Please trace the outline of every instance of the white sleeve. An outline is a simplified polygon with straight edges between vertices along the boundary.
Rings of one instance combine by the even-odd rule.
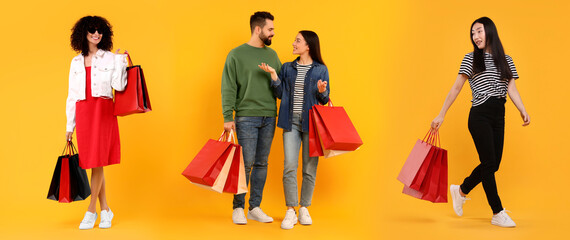
[[[67,119],[66,130],[68,132],[73,132],[75,127],[76,122],[75,121],[75,114],[77,97],[72,91],[72,86],[73,74],[74,74],[72,70],[73,60],[70,66],[69,80],[68,85],[68,95],[66,103],[66,115]]]
[[[114,70],[112,74],[111,85],[116,91],[123,91],[125,88],[127,84],[127,75],[126,68],[128,64],[127,59],[127,55],[125,54],[114,54]]]

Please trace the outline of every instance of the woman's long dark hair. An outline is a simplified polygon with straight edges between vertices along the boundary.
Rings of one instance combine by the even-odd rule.
[[[299,32],[303,37],[305,40],[309,48],[309,54],[313,61],[316,61],[324,65],[326,65],[325,64],[322,58],[320,48],[320,44],[318,36],[315,32],[306,30],[303,30]]]
[[[104,18],[99,16],[85,16],[76,22],[72,29],[72,33],[70,37],[72,49],[78,52],[81,52],[83,56],[87,56],[89,52],[89,46],[87,38],[87,33],[90,28],[97,29],[100,34],[102,34],[102,39],[97,45],[98,49],[108,51],[112,50],[113,46],[112,40],[113,34],[112,27],[108,21]]]
[[[470,33],[471,41],[474,47],[474,52],[473,69],[475,74],[482,72],[486,70],[484,56],[486,48],[489,48],[494,61],[494,63],[500,73],[500,78],[509,81],[513,76],[512,72],[507,62],[502,44],[499,38],[497,29],[494,23],[490,18],[486,17],[481,17],[473,22],[470,29]],[[485,49],[479,49],[473,40],[473,36],[472,29],[474,24],[479,23],[484,25],[486,40],[485,38],[486,44]]]

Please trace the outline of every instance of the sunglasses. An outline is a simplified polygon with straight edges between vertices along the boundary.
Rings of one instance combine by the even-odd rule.
[[[95,32],[99,32],[97,33],[102,34],[102,31],[97,28],[88,28],[88,32],[92,34],[95,34]]]

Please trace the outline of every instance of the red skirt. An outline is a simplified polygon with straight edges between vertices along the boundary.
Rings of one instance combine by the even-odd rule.
[[[86,67],[86,99],[76,102],[76,130],[79,158],[79,165],[84,169],[107,166],[120,163],[120,142],[117,117],[113,115],[114,109],[113,99],[96,97],[91,97],[91,67]]]

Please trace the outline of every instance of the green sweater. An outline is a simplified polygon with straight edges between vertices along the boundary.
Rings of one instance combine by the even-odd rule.
[[[275,51],[267,46],[260,48],[251,46],[246,43],[231,50],[227,57],[223,71],[221,88],[222,98],[222,106],[224,122],[228,122],[233,121],[233,111],[236,111],[236,116],[256,116],[275,117],[277,114],[276,100],[271,89],[271,79],[270,74],[257,67],[262,63],[266,63],[275,69],[279,73],[282,65]]]

